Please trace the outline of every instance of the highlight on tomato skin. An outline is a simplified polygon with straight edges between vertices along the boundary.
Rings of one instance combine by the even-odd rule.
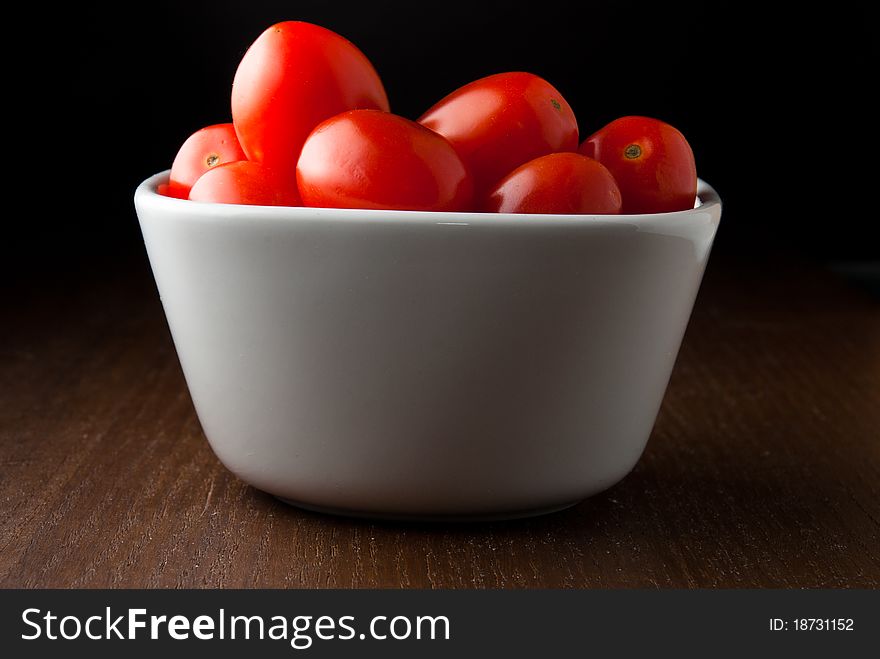
[[[462,211],[471,209],[473,198],[473,184],[469,173],[457,152],[444,137],[417,123],[393,114],[377,110],[352,110],[328,119],[315,128],[304,144],[297,166],[297,183],[304,205],[318,207],[434,211]]]
[[[228,163],[213,168],[200,177],[192,187],[188,198],[193,201],[229,204],[275,206],[300,206],[301,201],[293,180],[278,173],[262,163],[244,160]]]
[[[417,121],[447,138],[456,148],[472,173],[477,194],[481,196],[504,176],[520,165],[537,157],[555,152],[576,151],[578,147],[578,126],[573,110],[559,91],[543,78],[527,72],[507,72],[488,76],[460,87],[442,99],[424,113]]]
[[[523,71],[500,72],[465,84],[439,100],[415,122],[393,114],[381,79],[367,56],[343,36],[317,25],[300,21],[282,21],[265,29],[246,51],[235,72],[231,97],[232,123],[210,125],[190,135],[176,154],[168,182],[159,185],[158,194],[179,198],[224,203],[402,210],[569,214],[656,213],[693,209],[696,200],[697,176],[693,152],[680,130],[660,120],[642,116],[624,116],[609,123],[579,143],[578,123],[572,109],[560,92],[542,77]]]
[[[231,107],[234,126],[248,159],[263,162],[282,174],[294,177],[297,159],[306,137],[322,121],[343,111],[361,108],[389,110],[388,98],[381,79],[370,61],[355,45],[337,33],[320,26],[300,21],[286,21],[270,26],[253,43],[240,61],[234,77],[231,98]]]
[[[163,194],[177,198],[186,199],[193,184],[209,169],[227,163],[247,159],[237,138],[233,125],[228,122],[205,127],[190,135],[180,148],[172,164],[169,182]]]
[[[657,119],[640,116],[626,116],[614,120],[584,140],[579,150],[583,154],[594,158],[609,168],[620,188],[623,201],[622,212],[628,214],[655,213],[688,210],[694,207],[697,191],[697,175],[693,151],[682,133],[671,125]]]
[[[501,180],[483,200],[482,211],[496,213],[535,214],[618,214],[621,209],[621,193],[611,173],[598,161],[580,154],[565,152],[545,155],[523,164]]]

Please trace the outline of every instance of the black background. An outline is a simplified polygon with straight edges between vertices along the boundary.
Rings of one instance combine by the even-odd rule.
[[[236,65],[249,44],[274,21],[293,19],[312,21],[341,33],[361,48],[382,75],[394,112],[414,118],[451,90],[478,77],[506,70],[531,70],[557,86],[575,110],[583,137],[619,115],[640,114],[662,118],[681,129],[694,147],[699,175],[717,188],[726,206],[716,249],[746,260],[779,249],[822,262],[880,259],[872,199],[876,177],[877,113],[866,96],[876,83],[876,45],[865,10],[842,5],[788,8],[740,3],[528,2],[260,2],[160,2],[39,9],[39,15],[7,22],[7,143],[15,176],[7,179],[7,192],[25,202],[25,211],[7,211],[3,261],[18,279],[61,270],[70,273],[120,265],[147,267],[132,202],[132,191],[142,179],[169,166],[182,140],[203,125],[230,120],[229,94]]]

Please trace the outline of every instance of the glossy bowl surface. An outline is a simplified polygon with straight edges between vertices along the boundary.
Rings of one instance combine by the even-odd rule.
[[[654,215],[584,216],[520,215],[237,206],[200,203],[163,197],[156,192],[167,171],[145,180],[135,192],[135,203],[150,262],[189,389],[207,439],[221,461],[245,482],[294,504],[335,512],[393,518],[489,518],[527,515],[565,507],[615,484],[633,468],[643,451],[658,412],[720,220],[721,204],[716,192],[701,180],[697,208]]]

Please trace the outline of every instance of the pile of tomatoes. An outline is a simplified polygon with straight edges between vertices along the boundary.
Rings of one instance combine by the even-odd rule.
[[[175,158],[164,194],[194,201],[243,204],[438,211],[571,214],[649,213],[684,210],[694,207],[697,181],[692,150],[679,130],[659,120],[633,116],[616,119],[580,143],[575,115],[563,96],[546,80],[526,72],[499,73],[467,84],[440,100],[415,122],[391,113],[383,83],[365,55],[342,36],[314,24],[291,21],[272,25],[251,45],[238,66],[232,89],[232,122],[202,128],[187,139]]]

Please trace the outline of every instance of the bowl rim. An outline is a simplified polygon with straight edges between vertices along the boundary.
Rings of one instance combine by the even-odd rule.
[[[170,168],[148,177],[137,186],[133,197],[136,207],[148,206],[160,210],[197,217],[233,218],[242,217],[257,217],[282,221],[320,219],[324,220],[398,222],[471,225],[476,224],[536,224],[559,223],[568,224],[619,223],[644,225],[654,220],[665,224],[669,219],[679,217],[705,217],[705,213],[720,216],[722,201],[714,188],[702,179],[698,178],[697,203],[693,209],[649,214],[524,214],[463,211],[434,211],[369,209],[244,205],[199,202],[160,195],[158,185],[169,182]]]

